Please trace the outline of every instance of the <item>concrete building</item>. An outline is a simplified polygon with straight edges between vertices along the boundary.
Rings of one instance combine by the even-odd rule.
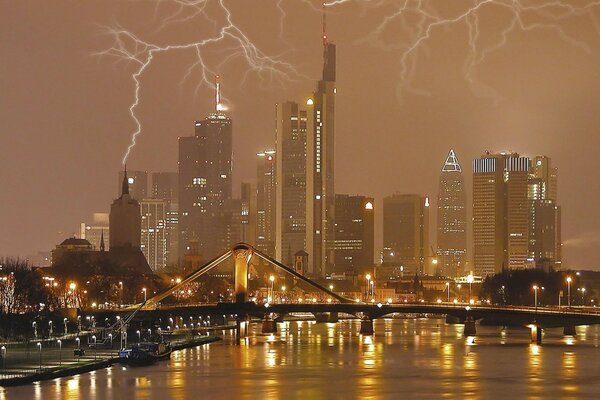
[[[277,145],[276,188],[276,235],[275,258],[287,265],[292,265],[294,254],[299,251],[307,249],[307,177],[307,143],[308,131],[313,129],[312,99],[305,108],[294,102],[279,103],[276,107],[276,141]],[[311,274],[316,272],[313,264],[309,263],[306,270]]]
[[[129,188],[129,193],[131,197],[139,201],[140,200],[148,197],[148,173],[145,171],[133,171],[129,170],[131,171],[127,171],[127,177]],[[125,172],[121,170],[118,174],[118,195],[121,195],[122,183],[124,178]]]
[[[337,274],[349,272],[356,274],[360,267],[370,266],[374,265],[374,198],[362,196],[354,196],[337,194],[335,197],[336,201],[335,208],[335,265],[334,272]]]
[[[429,235],[429,198],[414,194],[395,194],[384,198],[383,206],[383,237],[384,251],[381,263],[401,266],[403,274],[417,274],[432,273],[432,262],[435,256],[430,252]]]
[[[166,216],[167,205],[166,201],[161,199],[145,199],[140,201],[141,219],[141,249],[150,267],[154,272],[162,270],[166,267],[167,263],[168,248],[167,243],[167,214]]]
[[[109,218],[110,240],[110,249],[118,248],[130,248],[139,249],[141,244],[141,218],[139,202],[129,194],[129,183],[127,171],[125,170],[123,176],[121,196],[114,200],[111,206]]]
[[[560,263],[560,208],[555,202],[557,195],[556,169],[550,167],[549,159],[544,156],[536,157],[532,160],[515,153],[506,153],[494,154],[488,153],[473,162],[473,229],[475,273],[482,276],[498,273],[504,269],[516,269],[533,267],[537,263],[542,260]]]
[[[241,235],[240,240],[251,245],[256,246],[257,232],[257,185],[253,182],[243,182],[241,186]]]
[[[257,170],[256,207],[257,211],[256,224],[256,246],[260,251],[273,257],[275,256],[276,226],[277,222],[276,215],[276,193],[277,189],[276,182],[276,151],[269,149],[257,154],[258,162]]]
[[[198,252],[207,260],[217,255],[227,247],[225,216],[223,212],[225,204],[232,198],[232,120],[223,112],[224,108],[220,101],[220,85],[217,81],[216,109],[203,120],[195,122],[195,135],[190,137],[179,137],[179,254],[184,255],[191,240],[198,240]]]
[[[467,226],[465,186],[461,167],[454,151],[450,150],[441,171],[439,182],[437,217],[437,250],[438,260],[436,273],[441,276],[454,277],[461,275],[466,260],[467,238],[466,230]]]

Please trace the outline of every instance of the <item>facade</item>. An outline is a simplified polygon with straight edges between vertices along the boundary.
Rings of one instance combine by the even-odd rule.
[[[277,189],[276,182],[276,151],[269,149],[257,154],[258,161],[257,172],[256,205],[256,237],[255,242],[258,249],[274,258],[275,254],[276,222],[276,193]]]
[[[335,197],[335,262],[334,273],[338,273],[353,272],[355,275],[361,267],[370,266],[374,265],[374,200],[372,197],[344,195],[338,194]]]
[[[276,235],[275,258],[287,265],[291,265],[296,252],[307,249],[307,144],[308,130],[312,131],[313,125],[312,101],[308,101],[307,108],[301,107],[298,103],[288,102],[277,104],[276,109],[276,141],[277,145],[276,188]],[[307,269],[311,274],[315,272],[311,263]]]
[[[329,275],[333,272],[335,245],[335,190],[334,179],[335,131],[336,57],[336,46],[328,41],[324,31],[323,38],[323,65],[322,78],[317,84],[317,89],[313,95],[313,120],[314,128],[309,132],[313,134],[307,138],[307,202],[313,204],[307,204],[307,248],[314,267],[321,276]]]
[[[440,174],[438,198],[437,229],[437,253],[438,257],[437,274],[442,276],[453,277],[460,276],[465,265],[467,244],[467,234],[466,197],[464,181],[461,167],[454,151],[450,150]]]
[[[231,200],[232,192],[232,121],[223,111],[220,101],[219,89],[217,89],[216,110],[201,121],[195,121],[195,135],[191,137],[179,137],[179,255],[185,255],[190,242],[194,240],[198,242],[198,252],[207,260],[217,255],[227,247],[227,232],[224,209],[227,202]]]
[[[178,242],[178,216],[179,205],[178,203],[179,191],[178,182],[179,180],[177,172],[158,172],[152,174],[152,199],[163,199],[166,203],[166,231],[167,253],[166,260],[167,264],[174,264],[178,262],[178,253],[179,249]]]
[[[241,205],[240,203],[241,211],[241,224],[240,241],[256,247],[257,229],[257,185],[253,182],[243,182],[241,186]]]
[[[88,240],[94,250],[99,250],[102,237],[104,238],[104,242],[107,250],[109,250],[110,235],[109,222],[109,213],[93,213],[92,220],[90,223],[81,222],[80,227],[80,233],[79,238]]]
[[[168,252],[167,239],[167,201],[160,199],[145,199],[140,202],[141,218],[141,249],[150,267],[154,272],[159,271],[165,268],[167,264],[167,256]]]
[[[548,157],[541,156],[531,159],[515,153],[507,153],[493,154],[488,153],[473,162],[473,229],[475,274],[483,276],[498,273],[505,269],[514,269],[529,268],[541,261],[560,264],[560,207],[556,204],[557,188],[556,169],[551,168]]]
[[[384,198],[383,209],[383,238],[384,250],[382,264],[400,266],[403,274],[418,274],[431,273],[433,254],[430,254],[429,235],[429,198],[414,194],[395,194]]]
[[[140,200],[148,197],[148,175],[146,171],[127,171],[127,176],[129,188],[129,193],[131,197],[139,201]],[[121,170],[118,174],[118,189],[117,193],[120,195],[122,187],[122,183],[124,178],[125,172]]]
[[[126,169],[123,176],[121,196],[111,204],[109,219],[110,238],[109,245],[111,252],[117,248],[128,248],[139,249],[141,244],[141,214],[139,202],[129,194],[129,182]]]

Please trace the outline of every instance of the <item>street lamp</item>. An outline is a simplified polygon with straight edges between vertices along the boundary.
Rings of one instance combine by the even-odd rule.
[[[147,289],[144,287],[142,290],[142,291],[144,295],[144,302],[146,302],[147,298]]]
[[[365,277],[367,284],[365,292],[365,300],[367,299],[371,285],[371,276],[370,274],[366,274]]]
[[[270,275],[269,277],[270,285],[270,297],[268,294],[268,298],[269,302],[274,300],[274,285],[275,277],[274,275]]]
[[[583,304],[581,305],[585,306],[585,293],[586,289],[585,288],[581,288],[582,296],[582,302]]]
[[[59,346],[59,366],[63,365],[62,364],[62,342],[59,338],[57,341],[57,342]]]
[[[5,364],[6,352],[7,350],[5,346],[1,346],[3,347],[0,347],[0,356],[2,360],[2,369],[5,369]]]
[[[52,321],[49,321],[49,337],[52,337],[53,333],[53,326]]]
[[[92,338],[94,345],[94,359],[97,359],[97,344],[96,346],[97,340],[95,335],[93,335]]]
[[[42,346],[41,342],[38,342],[37,344],[39,352],[39,358],[40,372],[42,369]]]
[[[37,323],[35,320],[32,324],[33,329],[34,333],[34,338],[37,339]]]
[[[535,285],[533,286],[534,294],[534,301],[535,311],[537,314],[537,301],[538,289],[539,289],[537,285]]]
[[[447,302],[450,303],[450,283],[448,282],[446,282],[447,296]]]
[[[568,287],[568,307],[572,306],[571,305],[571,284],[572,280],[571,276],[568,276],[566,279]]]
[[[64,335],[66,336],[68,332],[67,323],[68,319],[66,317],[63,319],[64,327]]]
[[[138,343],[141,342],[141,334],[140,330],[137,330],[136,332],[138,336]]]

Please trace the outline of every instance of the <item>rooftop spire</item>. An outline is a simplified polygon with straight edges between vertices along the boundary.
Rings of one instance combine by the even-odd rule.
[[[462,172],[462,170],[458,160],[455,153],[453,149],[450,149],[450,150],[447,157],[442,169],[442,172]]]
[[[126,165],[125,163],[124,176],[122,184],[122,191],[121,196],[126,195],[124,194],[129,194],[129,186],[127,172]]]
[[[216,96],[215,99],[215,108],[216,112],[222,111],[221,101],[220,86],[220,80],[219,82],[220,76],[216,74],[215,79]]]
[[[322,35],[323,45],[325,46],[327,43],[326,22],[326,11],[325,9],[326,5],[324,1],[322,4]]]

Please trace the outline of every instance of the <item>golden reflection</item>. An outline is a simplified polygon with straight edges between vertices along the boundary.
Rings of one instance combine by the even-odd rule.
[[[576,353],[568,351],[563,353],[561,366],[562,382],[561,389],[569,396],[574,396],[578,393],[579,389],[576,383],[575,378],[577,377],[576,368]]]
[[[532,343],[529,347],[528,368],[528,385],[529,393],[534,397],[542,396],[544,388],[543,375],[541,362],[542,356],[542,347],[536,344]]]
[[[478,359],[478,355],[475,351],[471,351],[469,347],[465,348],[466,353],[464,357],[462,387],[461,394],[462,398],[475,399],[480,399],[480,373]]]

